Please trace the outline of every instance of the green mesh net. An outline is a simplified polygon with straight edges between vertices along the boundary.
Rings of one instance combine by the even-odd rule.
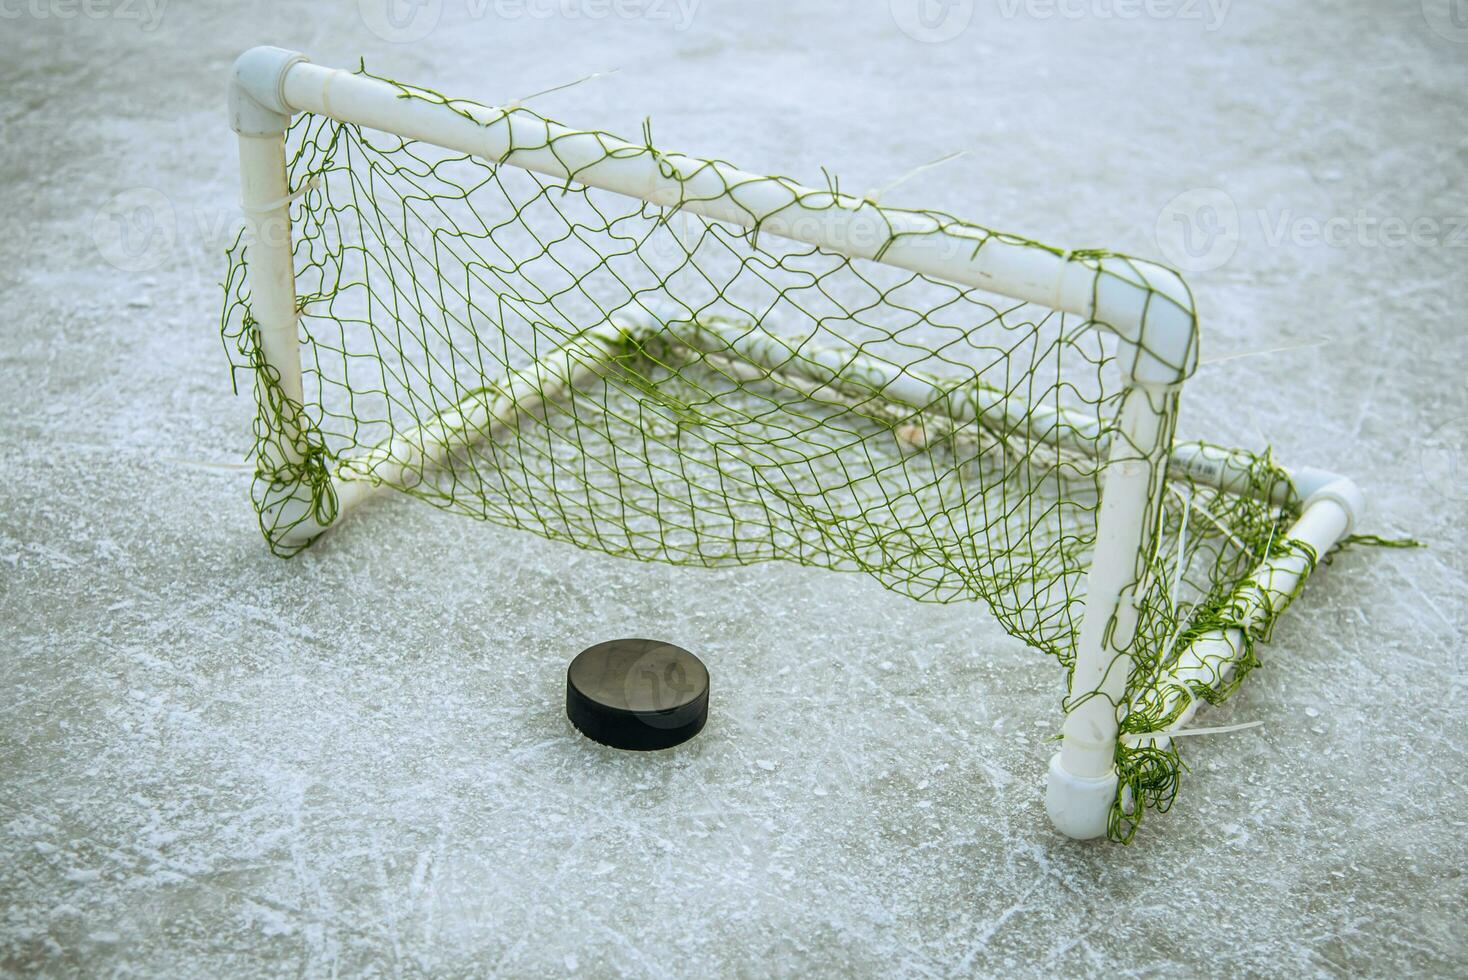
[[[227,349],[274,424],[257,423],[255,499],[270,547],[285,557],[305,546],[298,524],[330,525],[344,487],[382,484],[450,510],[618,556],[687,565],[740,565],[775,560],[867,573],[889,588],[926,602],[983,601],[1008,632],[1070,667],[1079,627],[1102,480],[1121,397],[1113,335],[1088,321],[694,215],[674,202],[652,204],[521,169],[486,161],[307,114],[288,133],[288,166],[305,399],[297,405],[264,359],[251,309],[243,241],[231,248],[222,326]],[[1255,665],[1253,646],[1268,631],[1270,598],[1246,579],[1265,557],[1300,551],[1283,533],[1295,514],[1286,475],[1265,456],[1216,452],[1245,492],[1224,494],[1176,469],[1167,472],[1145,566],[1117,764],[1121,780],[1110,836],[1130,840],[1147,808],[1169,808],[1182,765],[1174,742],[1152,739],[1195,698],[1218,701]],[[1229,624],[1242,627],[1244,650],[1227,683],[1172,683],[1169,670],[1193,637]],[[554,145],[548,121],[525,108],[512,108],[516,131],[531,146]],[[941,214],[922,212],[981,249],[992,240],[1020,242]],[[815,213],[844,205],[832,180],[825,192],[792,194],[791,207]],[[399,84],[400,95],[464,112],[466,104]],[[636,151],[663,160],[647,135]],[[306,509],[278,505],[305,493]]]

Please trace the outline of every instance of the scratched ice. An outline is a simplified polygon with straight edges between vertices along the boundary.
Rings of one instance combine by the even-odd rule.
[[[934,4],[925,21],[904,0],[860,5],[760,1],[666,4],[485,5],[447,0],[424,38],[378,36],[422,23],[358,16],[372,4],[105,4],[104,17],[17,4],[0,49],[6,235],[0,237],[0,483],[0,965],[58,973],[855,974],[1464,974],[1463,662],[1468,440],[1461,215],[1468,215],[1468,47],[1437,12],[1353,1],[1305,12],[1284,4],[1176,5],[1124,20],[1108,5]],[[1352,550],[1323,570],[1282,624],[1247,689],[1206,723],[1264,722],[1256,731],[1197,738],[1183,802],[1148,824],[1133,847],[1077,846],[1050,831],[1038,796],[1064,677],[969,606],[918,606],[863,578],[773,566],[712,573],[623,563],[386,498],[290,563],[266,554],[246,502],[249,400],[231,396],[215,329],[222,250],[238,221],[235,153],[223,113],[223,73],[239,50],[265,41],[501,102],[613,67],[620,72],[535,100],[552,117],[635,135],[648,115],[659,143],[818,183],[823,164],[860,192],[958,149],[969,153],[884,192],[888,203],[935,206],[1046,240],[1191,263],[1205,331],[1204,366],[1186,396],[1183,432],[1350,472],[1372,502],[1365,531],[1427,540],[1426,551]],[[564,665],[584,645],[620,635],[660,635],[698,652],[712,670],[712,721],[694,742],[657,757],[622,755],[577,737],[561,713]]]

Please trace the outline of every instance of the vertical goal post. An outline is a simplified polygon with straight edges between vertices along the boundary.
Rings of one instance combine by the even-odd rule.
[[[1056,448],[1100,454],[1102,489],[1059,750],[1051,759],[1044,799],[1055,828],[1078,840],[1106,836],[1119,812],[1142,805],[1119,786],[1116,762],[1121,739],[1167,747],[1211,690],[1225,689],[1254,642],[1296,593],[1316,561],[1350,533],[1364,502],[1348,478],[1302,468],[1265,490],[1271,505],[1299,508],[1286,536],[1299,547],[1268,549],[1252,573],[1236,585],[1215,628],[1186,637],[1164,683],[1153,684],[1146,709],[1169,720],[1166,730],[1126,735],[1120,724],[1134,709],[1134,646],[1140,606],[1154,587],[1151,550],[1158,545],[1167,478],[1177,475],[1222,493],[1260,492],[1248,477],[1254,458],[1202,444],[1173,445],[1180,390],[1198,362],[1198,328],[1191,294],[1177,273],[1152,263],[1107,253],[1059,251],[924,212],[888,209],[861,198],[744,172],[726,163],[664,152],[508,110],[449,100],[405,97],[404,88],[364,74],[322,67],[293,51],[257,46],[233,65],[229,88],[230,121],[238,139],[248,259],[249,308],[258,340],[258,368],[270,381],[256,384],[259,471],[269,477],[260,507],[287,546],[303,545],[336,523],[372,491],[451,458],[473,439],[494,438],[599,373],[624,342],[645,343],[677,323],[681,345],[727,366],[730,376],[778,376],[792,388],[864,402],[876,393],[954,429],[990,412]],[[798,363],[777,335],[690,320],[677,310],[635,309],[588,329],[496,383],[350,457],[329,464],[311,441],[306,413],[291,206],[306,188],[289,186],[285,134],[301,112],[615,194],[931,278],[1078,317],[1114,334],[1121,389],[1114,429],[1099,436],[1094,419],[1068,415],[1064,406],[1029,406],[1016,391],[972,387],[960,400],[941,384],[863,353],[802,350]]]

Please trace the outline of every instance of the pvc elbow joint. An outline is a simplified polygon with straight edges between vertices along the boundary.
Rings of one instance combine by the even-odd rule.
[[[285,77],[292,65],[310,60],[303,54],[272,46],[257,46],[244,52],[231,66],[228,99],[231,128],[240,136],[271,136],[286,130],[295,111],[284,99]]]
[[[1330,500],[1339,505],[1346,515],[1346,527],[1342,536],[1351,534],[1365,509],[1365,496],[1353,480],[1335,473],[1312,467],[1302,467],[1290,470],[1290,476],[1297,494],[1303,502],[1303,506],[1307,508],[1316,500]]]
[[[1099,323],[1109,326],[1126,343],[1117,360],[1128,382],[1151,388],[1165,388],[1179,385],[1195,371],[1198,354],[1198,329],[1192,295],[1182,277],[1169,268],[1140,260],[1112,256],[1083,264],[1090,275],[1093,304],[1091,315]]]

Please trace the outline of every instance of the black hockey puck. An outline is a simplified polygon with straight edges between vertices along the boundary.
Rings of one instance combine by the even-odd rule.
[[[570,664],[567,674],[566,711],[573,725],[590,739],[615,748],[642,751],[670,748],[690,739],[701,731],[707,719],[709,700],[709,675],[703,663],[690,652],[669,643],[644,639],[621,639],[598,644],[583,651]]]

